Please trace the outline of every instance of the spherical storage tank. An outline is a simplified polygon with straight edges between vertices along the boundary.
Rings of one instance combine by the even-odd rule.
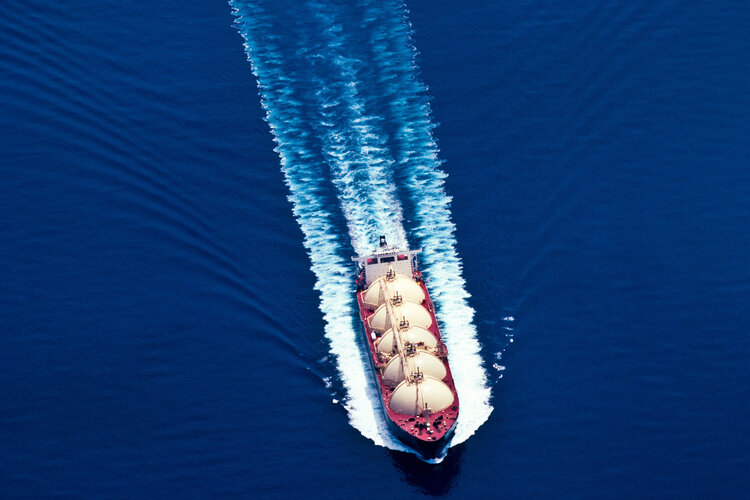
[[[407,368],[406,372],[411,375],[418,371],[428,376],[441,380],[446,376],[447,372],[445,366],[441,360],[430,353],[424,351],[420,351],[414,355],[405,357],[407,364]],[[383,378],[388,385],[395,386],[404,380],[404,370],[402,367],[400,356],[396,356],[388,362],[383,371]]]
[[[392,411],[403,414],[416,416],[421,414],[427,406],[433,412],[438,412],[447,408],[453,404],[454,400],[453,394],[446,384],[441,381],[429,376],[425,376],[423,380],[418,383],[414,382],[410,383],[405,381],[396,387],[389,402],[389,406]]]
[[[402,318],[407,320],[411,326],[418,326],[426,329],[430,327],[432,323],[432,319],[430,314],[423,306],[410,302],[404,302],[398,306],[393,306],[393,311],[397,321]],[[371,328],[379,332],[384,332],[396,325],[391,325],[387,315],[386,304],[382,304],[372,315],[369,320]]]
[[[437,347],[437,340],[433,334],[424,328],[417,326],[410,326],[408,330],[400,332],[401,341],[405,344],[424,344],[425,348],[431,349]],[[394,329],[390,329],[378,340],[377,345],[378,351],[385,354],[390,354],[395,350],[396,346],[394,335]]]
[[[420,304],[425,298],[425,294],[420,285],[414,280],[402,275],[396,275],[395,279],[389,282],[392,291],[402,297],[404,301]],[[368,288],[363,297],[363,301],[367,307],[374,308],[378,307],[383,304],[383,298],[381,295],[381,289],[380,285],[382,281],[387,279],[384,275],[373,282]]]

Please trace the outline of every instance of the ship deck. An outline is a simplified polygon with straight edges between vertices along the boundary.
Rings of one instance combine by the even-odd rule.
[[[443,342],[435,314],[435,309],[421,274],[418,270],[412,277],[423,290],[425,297],[421,304],[430,314],[433,323],[427,329],[438,341],[438,345],[441,350],[440,358],[445,366],[447,375],[442,380],[448,387],[453,394],[454,400],[453,404],[444,410],[435,412],[428,416],[416,416],[398,413],[390,409],[389,403],[394,389],[384,381],[380,369],[383,365],[379,359],[373,336],[377,339],[377,334],[370,328],[368,320],[376,311],[367,307],[363,301],[365,290],[360,286],[357,293],[357,298],[360,315],[368,347],[371,366],[375,375],[380,393],[382,408],[388,420],[389,427],[396,431],[397,436],[408,445],[417,448],[420,452],[427,449],[439,448],[438,444],[447,445],[454,431],[459,412],[459,402],[455,385],[447,358],[447,349]]]

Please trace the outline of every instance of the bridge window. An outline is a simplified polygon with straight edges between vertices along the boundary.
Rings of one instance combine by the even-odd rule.
[[[386,263],[393,262],[395,261],[395,257],[391,256],[392,257],[384,257],[380,259],[380,263]]]
[[[399,261],[403,261],[408,260],[408,257],[409,256],[401,254],[403,255],[398,255],[398,257],[397,257]]]
[[[377,264],[378,262],[377,258],[371,258],[367,259],[367,265],[373,264]]]

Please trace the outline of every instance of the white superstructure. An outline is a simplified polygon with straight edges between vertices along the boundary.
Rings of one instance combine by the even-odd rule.
[[[415,256],[422,250],[401,250],[395,247],[387,245],[384,237],[381,237],[380,244],[380,249],[371,256],[365,257],[353,258],[365,271],[365,284],[368,288],[374,281],[383,276],[391,269],[398,275],[412,279],[415,263]]]

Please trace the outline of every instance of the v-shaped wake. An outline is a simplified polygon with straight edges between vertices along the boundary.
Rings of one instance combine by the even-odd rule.
[[[345,404],[352,425],[378,445],[410,452],[389,434],[378,409],[377,389],[366,371],[366,357],[356,329],[350,256],[368,254],[381,233],[396,245],[407,245],[407,234],[413,247],[425,247],[421,266],[433,293],[462,408],[452,445],[459,444],[472,435],[491,413],[490,393],[470,306],[455,245],[454,230],[437,149],[424,85],[419,81],[410,29],[403,5],[395,2],[363,0],[355,5],[338,5],[315,1],[294,3],[295,16],[290,16],[274,2],[231,0],[237,28],[242,35],[290,193],[293,212],[300,225],[321,296],[320,307],[326,324],[325,331],[347,396]]]

